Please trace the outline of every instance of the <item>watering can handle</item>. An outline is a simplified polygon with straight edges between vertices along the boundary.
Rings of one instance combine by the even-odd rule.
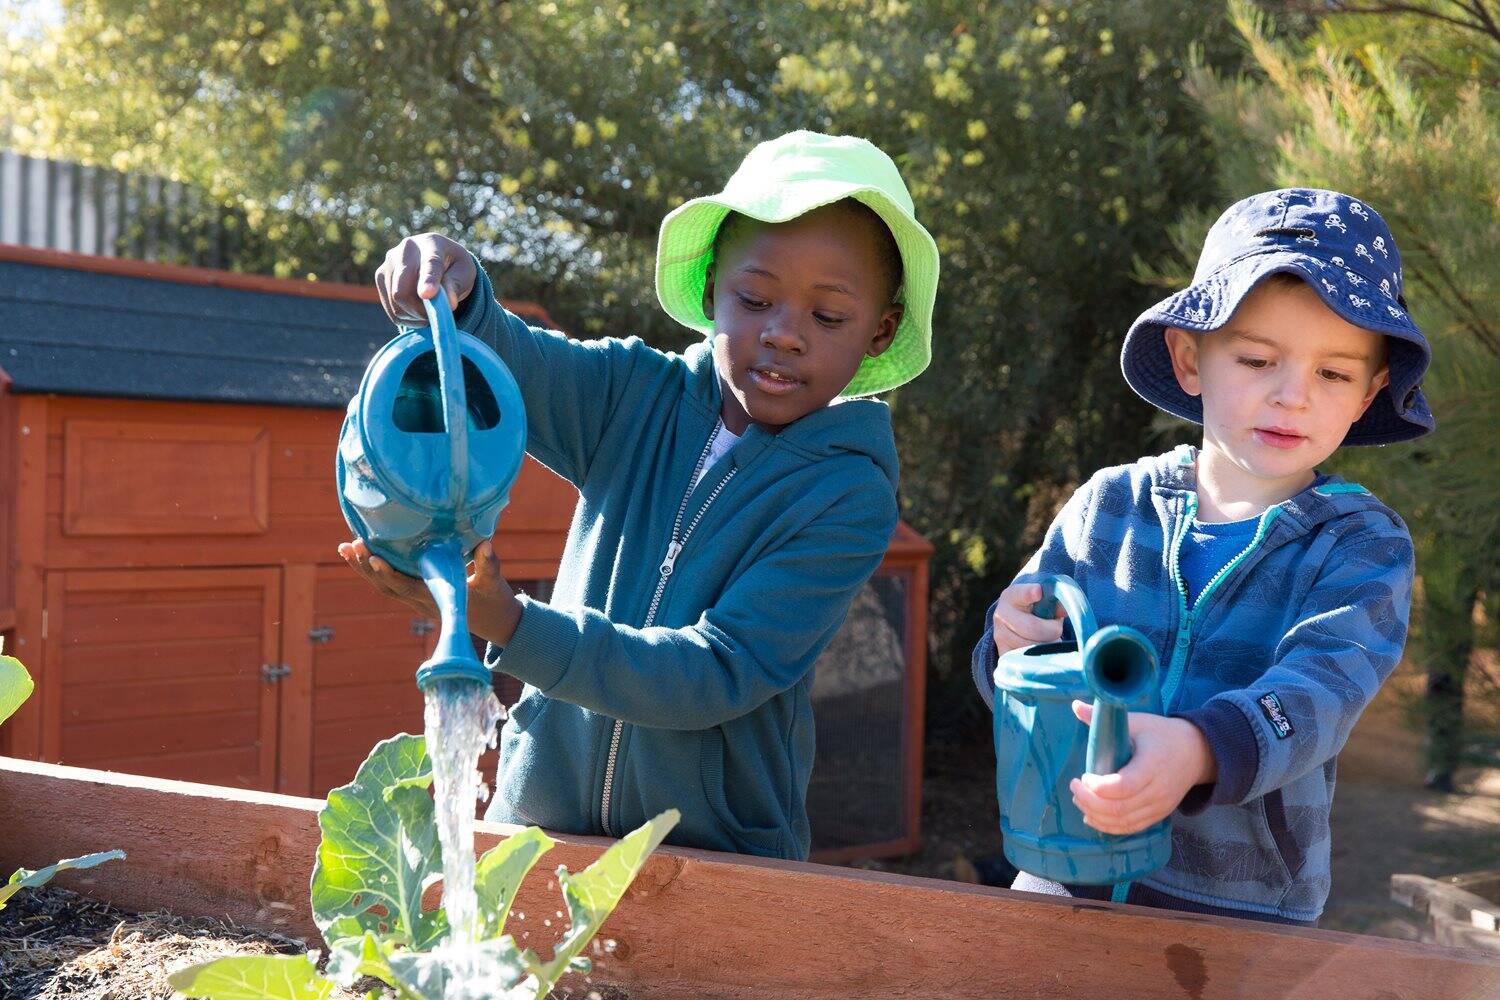
[[[1044,576],[1039,581],[1043,597],[1032,607],[1032,613],[1037,617],[1049,619],[1054,617],[1057,604],[1061,603],[1072,626],[1074,637],[1080,649],[1097,628],[1095,617],[1087,600],[1078,584],[1070,577],[1060,574]]]
[[[440,288],[437,295],[423,301],[428,318],[437,360],[440,386],[444,402],[444,424],[449,440],[448,501],[452,504],[461,504],[467,495],[468,453],[467,433],[468,429],[466,392],[459,336],[445,292]]]

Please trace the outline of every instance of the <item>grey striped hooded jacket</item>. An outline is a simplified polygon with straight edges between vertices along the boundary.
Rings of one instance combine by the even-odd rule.
[[[1217,782],[1192,789],[1173,816],[1172,856],[1165,867],[1131,887],[1127,901],[1293,922],[1316,921],[1330,892],[1330,814],[1337,758],[1355,722],[1401,658],[1407,630],[1414,569],[1412,544],[1403,520],[1362,487],[1331,476],[1263,513],[1255,538],[1189,607],[1179,578],[1177,555],[1196,508],[1194,449],[1185,445],[1171,453],[1100,471],[1073,495],[1046,533],[1045,542],[1017,579],[1023,583],[1043,574],[1068,574],[1080,584],[1102,625],[1123,623],[1142,631],[1155,646],[1163,669],[1162,695],[1167,714],[1191,719],[1205,734],[1218,764]],[[973,657],[975,680],[988,700],[996,658],[990,615]]]

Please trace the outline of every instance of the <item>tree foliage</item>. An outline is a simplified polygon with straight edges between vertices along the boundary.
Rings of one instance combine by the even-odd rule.
[[[670,348],[689,337],[657,309],[651,282],[656,227],[681,200],[716,189],[753,143],[799,126],[866,135],[895,156],[944,255],[931,370],[893,396],[903,463],[903,513],[938,545],[934,568],[934,665],[939,677],[959,678],[991,597],[1016,571],[1067,492],[1093,468],[1137,457],[1151,410],[1128,393],[1116,363],[1120,335],[1153,294],[1131,276],[1130,261],[1167,252],[1166,222],[1206,200],[1214,174],[1198,110],[1181,89],[1190,46],[1201,44],[1218,65],[1235,62],[1218,7],[1107,0],[841,0],[470,3],[458,0],[64,0],[62,21],[37,42],[7,47],[0,65],[0,105],[11,109],[9,140],[24,149],[180,176],[235,207],[262,238],[241,266],[336,278],[368,274],[399,235],[434,227],[453,234],[481,253],[507,295],[536,298],[578,334],[637,333]]]

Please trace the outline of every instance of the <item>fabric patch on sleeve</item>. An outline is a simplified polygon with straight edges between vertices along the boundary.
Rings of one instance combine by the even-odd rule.
[[[1257,697],[1256,702],[1265,717],[1275,732],[1278,739],[1285,739],[1293,735],[1295,730],[1286,714],[1278,697],[1274,692],[1267,692]]]

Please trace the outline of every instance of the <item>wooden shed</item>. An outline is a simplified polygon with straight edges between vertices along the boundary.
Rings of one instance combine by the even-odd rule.
[[[318,795],[348,779],[376,739],[421,728],[421,702],[412,677],[435,637],[435,624],[375,594],[342,564],[335,546],[349,535],[336,502],[332,468],[342,413],[370,356],[393,332],[369,287],[285,280],[0,244],[0,555],[0,631],[37,678],[37,695],[0,733],[0,752],[46,761],[303,795]],[[849,857],[914,849],[918,832],[928,544],[903,524],[887,559],[818,669],[819,759],[810,800],[816,846],[824,857]],[[495,538],[510,580],[535,595],[549,595],[576,496],[571,486],[528,459]],[[512,310],[550,327],[546,314],[530,303],[506,302]]]

